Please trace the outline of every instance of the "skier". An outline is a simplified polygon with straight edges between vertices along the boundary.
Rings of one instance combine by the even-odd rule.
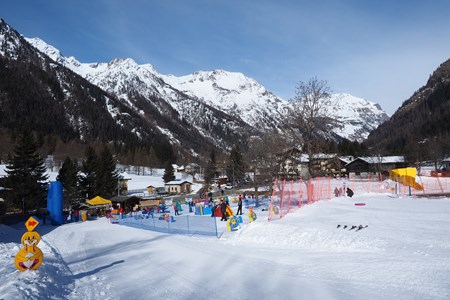
[[[347,195],[347,196],[351,198],[354,194],[354,193],[351,189],[347,187],[346,191]]]

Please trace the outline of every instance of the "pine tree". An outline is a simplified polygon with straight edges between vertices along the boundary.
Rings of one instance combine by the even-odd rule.
[[[82,173],[79,180],[80,185],[80,189],[82,193],[82,196],[85,196],[88,200],[96,196],[97,196],[96,191],[97,184],[96,181],[97,175],[96,177],[97,161],[97,155],[94,149],[90,146],[87,146],[85,153],[85,158],[82,163],[81,172]]]
[[[213,178],[217,176],[217,165],[214,147],[210,152],[210,156],[207,164],[204,171],[204,178],[205,184],[209,185],[211,182]]]
[[[174,172],[172,164],[169,161],[166,165],[163,177],[164,184],[165,183],[175,180],[176,178],[174,174]]]
[[[5,185],[9,190],[7,200],[13,207],[22,209],[24,214],[27,210],[36,209],[46,206],[46,182],[49,176],[45,175],[46,169],[44,163],[44,159],[39,156],[37,144],[34,137],[30,131],[25,131],[18,136],[17,142],[13,150],[13,154],[8,156],[8,163],[6,167],[7,176],[5,180]]]
[[[62,183],[64,192],[64,207],[67,208],[70,206],[78,206],[82,200],[82,196],[80,193],[78,182],[79,177],[78,174],[78,168],[77,163],[75,159],[73,160],[68,157],[66,157],[56,179]]]
[[[235,144],[232,149],[230,153],[229,163],[226,168],[226,172],[227,176],[229,179],[234,181],[233,184],[242,180],[245,178],[245,167],[242,153],[238,144]]]
[[[96,174],[96,194],[101,196],[105,198],[109,198],[112,196],[117,194],[118,186],[118,174],[116,170],[116,162],[109,148],[105,145],[100,153],[97,165]]]

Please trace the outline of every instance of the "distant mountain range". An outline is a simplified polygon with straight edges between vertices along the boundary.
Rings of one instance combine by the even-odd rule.
[[[31,114],[23,124],[50,134],[61,136],[63,140],[79,139],[84,140],[95,139],[118,143],[139,143],[145,141],[152,144],[169,143],[179,152],[189,153],[194,156],[202,155],[212,147],[226,151],[236,142],[245,145],[250,136],[259,134],[264,129],[280,128],[280,119],[289,103],[267,90],[257,82],[241,73],[220,70],[196,72],[182,77],[160,74],[149,64],[140,65],[130,58],[113,60],[108,63],[81,63],[76,58],[63,56],[59,50],[37,38],[25,39],[0,18],[0,52],[1,66],[0,99],[2,103],[0,110],[0,128],[14,128],[21,113],[17,111],[21,106]],[[375,103],[346,94],[333,94],[326,104],[330,114],[342,125],[334,130],[334,135],[352,140],[363,141],[372,131],[389,118],[387,114]],[[48,112],[39,111],[38,107],[51,107]],[[32,125],[39,120],[44,124]]]
[[[37,38],[26,39],[39,50],[58,62],[105,90],[111,92],[117,96],[126,99],[126,91],[131,88],[142,95],[156,94],[167,100],[182,116],[188,107],[181,105],[179,101],[171,101],[180,98],[179,91],[191,99],[198,100],[254,127],[275,128],[279,126],[279,119],[285,108],[289,103],[269,91],[253,79],[248,77],[241,73],[220,70],[208,71],[199,71],[189,75],[178,77],[171,75],[163,75],[159,73],[149,64],[139,65],[131,59],[116,59],[108,63],[81,63],[73,57],[64,57],[60,51]],[[333,94],[328,101],[329,114],[339,120],[342,126],[336,129],[335,134],[348,139],[361,141],[365,139],[372,130],[389,118],[378,104],[347,94]]]

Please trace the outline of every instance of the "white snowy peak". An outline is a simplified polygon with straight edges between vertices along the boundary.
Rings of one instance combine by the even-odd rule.
[[[238,72],[229,72],[222,70],[215,70],[213,71],[199,71],[192,74],[178,77],[172,75],[162,76],[165,81],[177,89],[188,95],[196,97],[217,108],[231,115],[237,115],[250,125],[254,127],[257,123],[264,126],[268,123],[273,123],[275,118],[288,103],[270,92],[256,81]]]
[[[66,57],[57,49],[38,38],[26,38],[27,41],[37,49],[48,56],[55,61],[70,69],[76,73],[88,79],[93,79],[89,81],[95,81],[95,78],[100,77],[105,77],[115,75],[122,73],[131,75],[135,74],[139,76],[146,77],[150,74],[159,75],[151,64],[138,65],[132,58],[117,58],[107,63],[81,63],[74,56]]]
[[[17,59],[17,51],[20,47],[22,43],[20,34],[7,24],[4,20],[0,18],[0,55],[4,56],[7,55],[13,58]]]
[[[344,93],[340,93],[334,94],[323,103],[328,115],[338,121],[338,127],[333,130],[333,132],[342,137],[344,137],[350,140],[356,140],[361,142],[368,137],[369,133],[389,118],[385,111],[382,110],[379,104]]]
[[[129,92],[138,93],[146,97],[156,95],[169,103],[185,119],[192,118],[192,112],[193,102],[200,101],[235,118],[241,119],[250,126],[258,129],[273,128],[280,128],[281,118],[290,103],[273,94],[255,80],[237,72],[230,72],[222,70],[204,71],[199,71],[184,76],[164,75],[159,73],[149,64],[138,64],[132,58],[115,59],[107,63],[81,63],[73,57],[65,57],[56,49],[37,38],[26,40],[39,50],[101,88],[116,95],[121,98],[127,100]],[[332,94],[325,104],[328,115],[336,119],[340,125],[332,131],[342,137],[352,140],[362,141],[379,125],[388,119],[387,115],[376,103],[347,94]]]

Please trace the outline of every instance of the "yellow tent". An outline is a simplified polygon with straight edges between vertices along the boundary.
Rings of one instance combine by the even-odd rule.
[[[92,205],[111,205],[112,203],[111,201],[103,198],[99,196],[97,196],[91,199],[86,201],[87,204]]]

